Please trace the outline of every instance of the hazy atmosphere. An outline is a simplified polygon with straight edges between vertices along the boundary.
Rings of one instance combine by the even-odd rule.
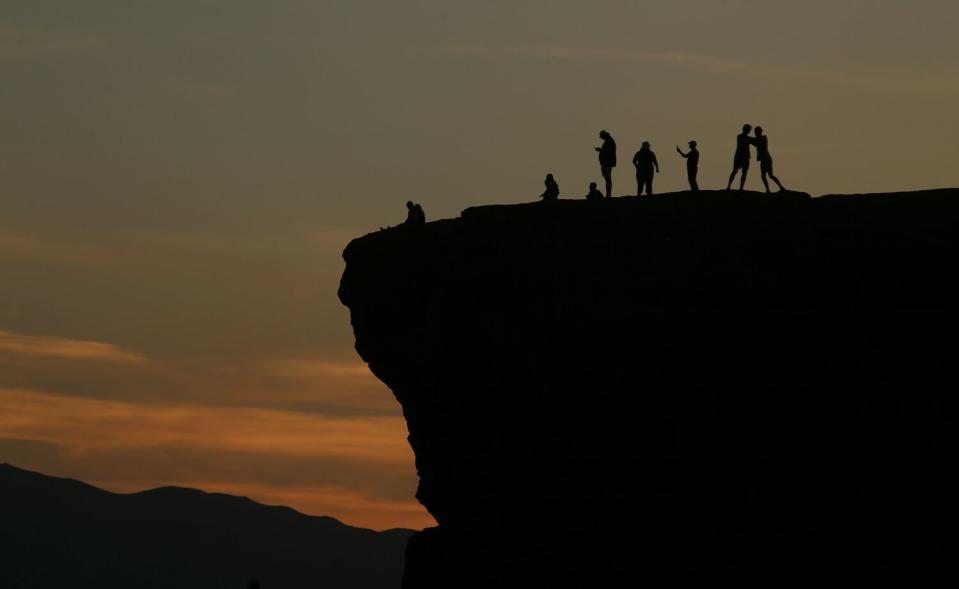
[[[121,491],[174,484],[239,494],[376,529],[428,526],[433,520],[415,501],[416,476],[399,405],[354,352],[348,311],[336,299],[343,249],[352,238],[404,220],[406,199],[422,202],[429,220],[457,215],[467,206],[536,200],[547,172],[555,174],[563,198],[581,198],[589,181],[602,182],[594,150],[599,129],[609,129],[620,147],[614,194],[635,193],[631,155],[647,139],[659,157],[658,193],[686,188],[685,164],[673,149],[698,140],[702,188],[725,188],[738,131],[744,122],[764,126],[779,176],[788,187],[817,195],[959,186],[959,4],[955,0],[897,1],[563,1],[409,2],[197,0],[5,0],[0,6],[0,375],[0,461]],[[760,189],[759,175],[752,171],[747,188]]]

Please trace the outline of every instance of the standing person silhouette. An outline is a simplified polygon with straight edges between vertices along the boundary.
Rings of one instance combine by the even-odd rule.
[[[658,162],[654,152],[652,152],[648,141],[644,141],[641,146],[640,150],[634,154],[633,163],[636,168],[637,188],[637,196],[641,196],[645,186],[647,195],[653,195],[653,188],[652,186],[655,166],[655,173],[659,172]]]
[[[693,140],[688,142],[689,152],[685,154],[677,145],[676,150],[682,157],[686,159],[687,175],[691,191],[699,191],[697,179],[699,158],[700,154],[697,148],[697,142]]]
[[[773,173],[773,161],[768,148],[768,137],[764,135],[762,127],[757,126],[754,131],[755,137],[753,141],[757,151],[757,159],[760,163],[761,177],[766,193],[770,192],[767,176],[773,179],[778,186],[781,192],[786,190],[780,181]]]
[[[742,170],[739,190],[743,190],[747,175],[751,156],[749,147],[753,142],[749,135],[752,128],[750,124],[745,124],[742,129],[742,133],[737,136],[737,142],[734,160],[733,169],[726,189],[730,191],[733,180],[738,172]]]
[[[616,157],[616,145],[612,136],[605,130],[600,130],[599,137],[604,140],[602,146],[594,148],[599,154],[598,156],[602,175],[605,181],[606,193],[606,198],[611,198],[612,186],[612,168],[616,166],[617,162]]]
[[[544,180],[545,190],[541,196],[544,201],[554,201],[558,199],[559,193],[559,187],[552,174],[548,174]]]

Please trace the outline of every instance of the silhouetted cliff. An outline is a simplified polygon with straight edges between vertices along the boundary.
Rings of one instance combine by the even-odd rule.
[[[74,480],[51,477],[0,464],[0,589],[47,589],[60,587],[110,589],[174,588],[178,589],[245,588],[251,578],[260,578],[264,589],[338,588],[345,589],[385,589],[398,586],[402,570],[403,547],[412,531],[399,529],[380,532],[347,526],[330,517],[308,516],[286,507],[266,506],[243,497],[170,487],[129,494],[111,493]]]
[[[573,201],[468,208],[460,218],[370,234],[349,244],[339,297],[351,310],[357,350],[402,403],[421,481],[417,496],[440,524],[410,539],[405,588],[606,586],[707,587],[859,586],[894,581],[910,586],[948,586],[959,575],[959,489],[953,473],[959,454],[956,362],[959,189],[890,195],[809,197],[709,192],[598,202]]]

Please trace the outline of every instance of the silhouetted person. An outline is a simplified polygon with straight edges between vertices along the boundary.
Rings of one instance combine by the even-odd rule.
[[[420,204],[415,204],[411,201],[407,201],[406,205],[408,212],[407,218],[404,224],[407,225],[420,225],[425,224],[426,221],[425,214]]]
[[[559,193],[559,187],[552,174],[547,174],[544,181],[545,187],[546,188],[544,192],[541,196],[544,201],[554,201],[558,199]]]
[[[637,196],[641,196],[645,187],[648,195],[653,195],[653,184],[654,168],[656,173],[660,171],[655,153],[650,150],[650,143],[647,141],[642,143],[640,150],[634,155],[633,162],[636,168],[636,175],[638,187]]]
[[[727,190],[730,190],[733,180],[737,173],[741,170],[740,190],[743,190],[747,175],[751,156],[749,147],[753,142],[749,135],[752,128],[748,123],[743,126],[742,133],[737,136],[736,152],[734,158],[733,170],[729,178]]]
[[[601,130],[598,135],[603,141],[603,145],[594,149],[600,154],[598,155],[602,175],[605,181],[606,194],[606,198],[611,198],[612,186],[612,168],[616,166],[617,162],[616,155],[616,145],[612,136],[606,130]]]
[[[681,156],[686,159],[687,175],[691,191],[699,191],[697,180],[699,157],[700,155],[698,150],[696,141],[688,141],[689,153],[684,153],[677,145],[676,150]]]
[[[591,201],[601,200],[603,198],[603,194],[597,189],[597,185],[594,181],[589,184],[589,190],[586,196],[586,200]]]
[[[779,186],[780,191],[786,190],[782,184],[773,172],[773,161],[768,148],[768,137],[763,134],[763,129],[757,125],[754,132],[755,136],[753,141],[757,151],[757,159],[760,163],[761,177],[766,193],[770,193],[767,176],[773,179],[775,183]]]

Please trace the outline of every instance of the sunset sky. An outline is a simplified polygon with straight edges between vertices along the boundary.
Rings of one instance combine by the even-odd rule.
[[[125,492],[176,484],[239,494],[376,529],[427,526],[432,521],[413,498],[416,479],[401,412],[388,389],[371,376],[354,351],[348,311],[336,299],[344,246],[351,238],[403,220],[407,198],[422,202],[429,218],[452,217],[471,205],[535,200],[547,171],[555,175],[564,197],[582,197],[590,180],[601,183],[595,151],[598,129],[609,129],[620,146],[614,193],[636,190],[628,160],[644,139],[650,141],[661,165],[658,192],[685,187],[684,163],[673,148],[695,138],[702,152],[700,183],[705,189],[726,186],[736,134],[745,121],[765,127],[778,174],[787,186],[815,194],[894,191],[959,185],[959,3],[954,0],[502,1],[210,0],[3,0],[0,11],[0,461]]]

